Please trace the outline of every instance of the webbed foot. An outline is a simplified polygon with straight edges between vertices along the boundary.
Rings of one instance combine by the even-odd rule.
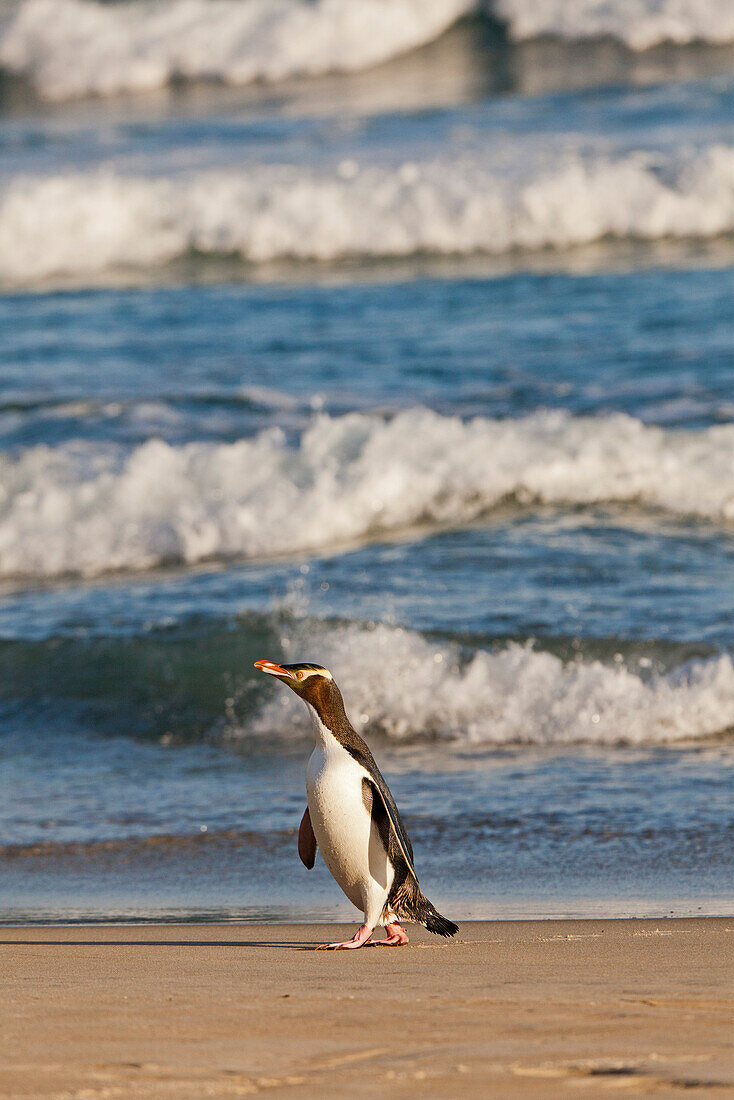
[[[405,945],[409,942],[407,932],[396,922],[385,925],[386,938],[374,942],[374,946],[401,946]]]
[[[327,950],[356,949],[361,947],[366,944],[372,934],[372,929],[367,925],[363,923],[357,931],[352,939],[348,941],[323,944],[318,946],[315,950]]]

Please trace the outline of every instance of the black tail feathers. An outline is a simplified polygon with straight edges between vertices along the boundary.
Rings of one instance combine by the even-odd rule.
[[[446,937],[452,937],[456,935],[459,929],[457,925],[440,914],[430,902],[424,898],[423,900],[425,904],[421,907],[423,911],[421,915],[421,921],[429,932]]]
[[[429,931],[434,934],[446,937],[455,936],[459,930],[457,925],[440,914],[429,900],[422,893],[414,876],[408,876],[390,896],[390,907],[397,917],[409,920],[422,925]]]

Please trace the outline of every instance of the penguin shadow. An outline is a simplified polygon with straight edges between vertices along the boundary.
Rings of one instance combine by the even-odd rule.
[[[0,947],[27,946],[41,947],[45,946],[72,947],[105,947],[109,948],[128,947],[143,948],[148,947],[189,948],[193,947],[226,948],[274,948],[297,951],[312,951],[319,946],[318,941],[308,942],[248,940],[184,940],[180,941],[168,940],[85,940],[15,939],[11,940],[0,940]]]

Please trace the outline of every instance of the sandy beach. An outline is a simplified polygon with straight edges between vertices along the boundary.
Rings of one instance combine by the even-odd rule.
[[[203,926],[5,927],[0,932],[3,1043],[0,1094],[5,1098],[195,1098],[257,1095],[323,1097],[400,1095],[532,1097],[611,1094],[673,1096],[686,1089],[702,1095],[734,1095],[734,919],[507,922],[465,923],[456,942],[445,944],[414,928],[408,948],[331,953],[311,949],[339,931],[335,926]]]

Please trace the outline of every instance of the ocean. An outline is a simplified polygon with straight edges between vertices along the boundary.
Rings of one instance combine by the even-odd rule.
[[[354,725],[370,743],[407,821],[424,892],[452,918],[730,914],[734,895],[734,12],[727,0],[500,0],[492,6],[452,0],[2,0],[0,33],[0,922],[349,920],[357,916],[320,861],[309,874],[295,852],[312,734],[303,704],[251,666],[256,659],[319,661],[334,672]]]

